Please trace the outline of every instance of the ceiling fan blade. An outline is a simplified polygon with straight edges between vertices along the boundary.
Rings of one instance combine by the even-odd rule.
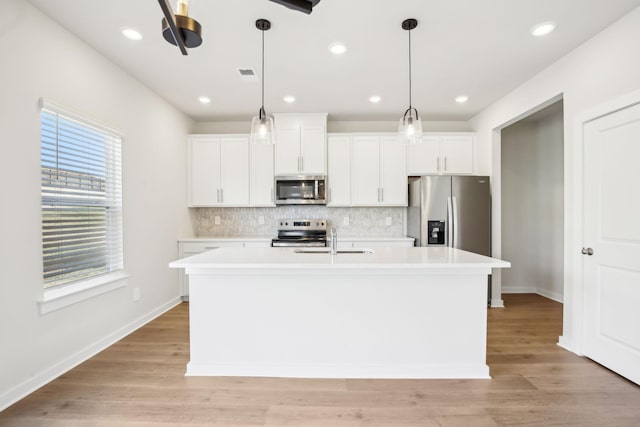
[[[176,18],[174,14],[172,9],[167,0],[158,0],[159,3],[174,39],[175,39],[176,43],[180,50],[183,55],[188,55],[186,47],[185,42],[181,33],[178,29],[176,23]]]
[[[314,2],[307,0],[269,0],[271,1],[289,8],[293,10],[299,11],[307,14],[311,14],[313,7],[319,0]]]

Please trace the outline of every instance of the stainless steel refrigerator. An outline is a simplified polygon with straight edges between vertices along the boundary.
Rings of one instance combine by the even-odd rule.
[[[488,256],[491,256],[491,206],[489,176],[425,176],[417,178],[409,178],[409,205],[407,215],[407,235],[416,239],[416,246],[448,246]]]

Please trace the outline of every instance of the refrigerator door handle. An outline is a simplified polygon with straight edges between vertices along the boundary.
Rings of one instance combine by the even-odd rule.
[[[454,195],[452,198],[453,218],[454,225],[453,236],[453,243],[452,247],[458,248],[458,236],[459,234],[457,228],[459,219],[458,216],[457,199]]]
[[[447,199],[447,247],[453,247],[453,229],[454,225],[453,220],[453,213],[452,198],[450,195]]]

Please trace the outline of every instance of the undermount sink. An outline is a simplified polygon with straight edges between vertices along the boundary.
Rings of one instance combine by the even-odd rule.
[[[345,249],[343,250],[337,250],[337,254],[370,254],[375,252],[370,249]],[[297,249],[294,251],[295,253],[314,254],[329,254],[331,250],[322,248],[324,249]]]

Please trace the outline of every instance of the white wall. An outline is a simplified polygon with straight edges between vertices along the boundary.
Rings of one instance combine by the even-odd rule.
[[[0,0],[0,50],[3,56],[0,71],[0,175],[1,201],[0,216],[0,409],[150,318],[178,302],[178,273],[167,268],[167,263],[177,257],[176,237],[191,234],[186,195],[186,135],[192,130],[193,122],[106,59],[22,0]],[[37,302],[43,297],[41,245],[39,109],[38,100],[41,96],[87,115],[123,132],[124,265],[129,277],[124,287],[44,315],[39,315]],[[140,288],[142,300],[133,303],[133,287]]]
[[[563,236],[564,232],[563,201],[563,120],[562,108],[557,111],[535,120],[527,118],[502,130],[501,162],[502,176],[502,257],[511,261],[512,267],[502,272],[502,293],[537,293],[561,302],[563,298]]]
[[[327,130],[329,133],[336,132],[395,132],[398,130],[398,121],[332,121],[330,116],[327,125]],[[242,122],[196,122],[194,129],[194,133],[200,134],[215,133],[250,133],[250,120]],[[469,122],[457,121],[423,121],[423,132],[465,132],[470,131]]]
[[[487,173],[492,175],[493,207],[493,242],[501,242],[500,219],[501,194],[500,183],[500,139],[497,130],[527,115],[544,104],[548,105],[560,98],[564,99],[565,183],[565,215],[564,288],[564,328],[561,343],[571,349],[574,336],[580,333],[575,328],[579,314],[573,311],[573,294],[574,278],[572,260],[582,247],[580,232],[571,226],[573,217],[578,214],[580,208],[574,201],[574,194],[570,191],[574,186],[575,161],[574,117],[579,113],[608,100],[639,89],[640,85],[640,56],[637,51],[640,38],[640,8],[637,8],[486,109],[471,120],[471,128],[478,133],[478,154],[477,165],[479,173]],[[494,274],[494,291],[500,291],[500,274]],[[500,246],[494,245],[494,255],[499,257],[501,253]]]

